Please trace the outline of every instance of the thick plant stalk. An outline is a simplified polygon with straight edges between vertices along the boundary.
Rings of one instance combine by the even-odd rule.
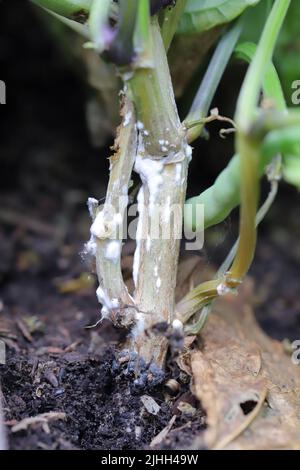
[[[185,198],[187,169],[191,151],[186,141],[177,112],[164,46],[157,23],[153,21],[151,27],[155,55],[153,68],[138,70],[129,84],[137,111],[140,131],[138,152],[135,167],[142,180],[142,187],[138,195],[139,217],[137,232],[137,244],[134,262],[134,279],[136,286],[134,301],[139,313],[136,326],[133,330],[129,346],[148,362],[153,361],[159,366],[163,365],[167,349],[167,340],[162,336],[157,336],[151,332],[153,326],[158,323],[173,321],[177,267],[182,226],[182,211]],[[151,229],[158,219],[161,232],[164,236],[153,234]],[[154,96],[153,102],[149,100],[149,96]],[[145,107],[144,98],[149,107]],[[146,96],[142,88],[147,90]],[[175,213],[170,212],[175,208]]]
[[[174,312],[174,304],[179,246],[182,229],[182,209],[185,199],[188,159],[182,150],[183,161],[181,163],[165,165],[161,162],[154,162],[161,170],[160,174],[162,181],[155,202],[154,215],[151,210],[151,185],[143,175],[144,170],[140,169],[141,178],[145,180],[139,194],[139,203],[144,206],[140,211],[140,216],[138,228],[138,237],[134,265],[136,271],[134,277],[136,282],[135,303],[139,310],[139,319],[136,327],[132,334],[131,344],[138,353],[147,361],[153,361],[158,365],[162,366],[167,348],[166,338],[151,333],[151,328],[156,324],[162,322],[172,323]],[[154,239],[149,232],[149,225],[153,223],[159,211],[159,226],[163,234],[169,234],[169,238],[163,239]],[[174,218],[174,225],[172,219],[171,208],[178,208],[173,212]],[[180,180],[176,184],[180,172]],[[149,159],[144,155],[143,159]]]
[[[97,293],[99,301],[103,306],[102,315],[122,324],[122,317],[127,325],[130,321],[130,317],[127,307],[133,304],[133,300],[129,294],[123,280],[121,269],[121,258],[124,216],[128,202],[128,189],[136,151],[136,135],[134,111],[130,102],[126,100],[122,110],[123,120],[119,128],[115,146],[116,153],[110,159],[110,174],[105,203],[101,211],[93,205],[93,200],[89,201],[91,214],[94,220],[91,229],[91,238],[86,247],[96,255],[96,263],[99,286]],[[124,316],[119,314],[124,309]]]

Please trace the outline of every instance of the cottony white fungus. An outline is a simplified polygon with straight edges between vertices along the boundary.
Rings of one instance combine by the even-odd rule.
[[[105,252],[105,258],[115,263],[116,262],[117,262],[120,257],[121,249],[121,241],[117,240],[112,240],[114,241],[110,241],[107,246]]]
[[[149,253],[151,246],[151,239],[149,235],[147,236],[146,245],[146,249]]]
[[[137,130],[142,130],[144,129],[144,125],[141,121],[137,121],[136,126]]]
[[[222,296],[227,294],[232,290],[227,286],[225,285],[227,284],[221,283],[217,286],[217,292],[219,296]]]
[[[163,219],[165,223],[168,223],[170,219],[171,209],[170,210],[170,205],[171,197],[169,196],[168,195],[167,200],[164,206],[163,215]]]
[[[97,215],[91,227],[90,231],[93,236],[101,239],[105,238],[109,238],[110,235],[114,233],[116,227],[122,223],[122,215],[119,213],[115,214],[112,220],[106,220],[103,211],[97,213]]]
[[[179,319],[175,319],[172,324],[173,329],[178,331],[182,331],[183,329],[183,324]]]
[[[98,206],[98,200],[92,197],[89,197],[87,203],[88,208],[91,218],[93,218],[95,214],[95,211]]]
[[[181,177],[181,173],[182,167],[181,163],[177,163],[175,167],[175,182],[178,184],[180,181]]]
[[[163,163],[149,158],[142,157],[141,155],[137,155],[135,163],[135,170],[140,176],[143,182],[148,185],[150,195],[149,198],[149,205],[150,213],[152,212],[160,185],[162,184],[163,180],[161,173],[163,169]]]
[[[190,145],[186,145],[185,152],[185,154],[189,161],[192,159],[192,147]]]
[[[89,241],[84,245],[84,249],[83,253],[87,255],[96,256],[97,244],[94,236],[92,234],[91,237]]]
[[[132,116],[132,112],[130,111],[128,111],[125,115],[123,123],[123,126],[126,127],[130,122]]]
[[[101,303],[103,307],[102,308],[101,312],[103,317],[106,318],[109,316],[110,309],[111,310],[119,307],[119,300],[115,298],[111,299],[110,298],[108,294],[103,290],[101,286],[99,286],[96,292],[96,293],[99,303]]]

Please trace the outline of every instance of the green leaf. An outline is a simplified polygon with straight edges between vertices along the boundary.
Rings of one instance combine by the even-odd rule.
[[[286,104],[281,85],[279,77],[276,69],[273,63],[270,63],[265,73],[265,76],[263,82],[263,89],[265,97],[271,99],[274,103],[277,109],[282,110],[286,110]],[[253,59],[255,55],[257,47],[254,43],[250,42],[246,42],[238,45],[235,51],[237,57],[242,59],[250,63]]]
[[[275,56],[275,61],[281,77],[287,99],[289,105],[293,105],[292,98],[293,90],[292,88],[293,82],[300,79],[300,60],[299,62],[300,48],[299,21],[300,13],[300,0],[292,0],[284,25],[284,27],[280,36],[278,45]]]
[[[32,0],[32,2],[53,12],[76,21],[85,22],[88,16],[90,8],[92,4],[92,0]]]
[[[256,5],[260,0],[188,0],[184,13],[180,21],[177,32],[182,34],[200,32],[208,30],[218,25],[225,24],[231,21],[240,15],[247,7]]]
[[[286,155],[284,158],[284,162],[283,175],[286,182],[293,185],[299,189],[300,191],[300,155],[295,155],[289,154],[291,155]]]

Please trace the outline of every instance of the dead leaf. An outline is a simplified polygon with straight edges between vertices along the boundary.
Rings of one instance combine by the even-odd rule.
[[[208,429],[196,438],[192,448],[205,447],[219,449],[300,449],[300,372],[287,355],[282,344],[269,338],[259,327],[248,304],[251,291],[247,282],[237,298],[219,299],[202,333],[203,349],[190,352],[190,363],[193,376],[192,390],[201,403],[207,414]]]
[[[36,425],[41,425],[45,433],[49,434],[50,432],[48,423],[53,421],[62,420],[66,420],[66,414],[61,412],[48,412],[32,417],[25,418],[21,421],[14,425],[11,430],[12,433],[16,433],[21,431],[26,430],[30,427]]]

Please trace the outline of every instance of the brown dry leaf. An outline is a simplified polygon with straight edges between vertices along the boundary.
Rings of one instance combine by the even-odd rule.
[[[62,412],[48,412],[32,417],[25,418],[21,421],[14,425],[11,430],[13,434],[21,431],[26,430],[31,426],[38,425],[42,425],[43,430],[49,435],[50,431],[48,424],[50,421],[65,420],[66,418],[66,414]]]
[[[194,440],[193,448],[207,447],[213,449],[300,449],[300,368],[292,364],[291,357],[287,356],[282,344],[271,339],[263,333],[256,321],[249,305],[249,293],[251,285],[246,282],[238,297],[229,296],[218,301],[202,333],[203,350],[195,349],[190,354],[190,361],[193,377],[193,392],[200,401],[207,414],[208,430]]]

